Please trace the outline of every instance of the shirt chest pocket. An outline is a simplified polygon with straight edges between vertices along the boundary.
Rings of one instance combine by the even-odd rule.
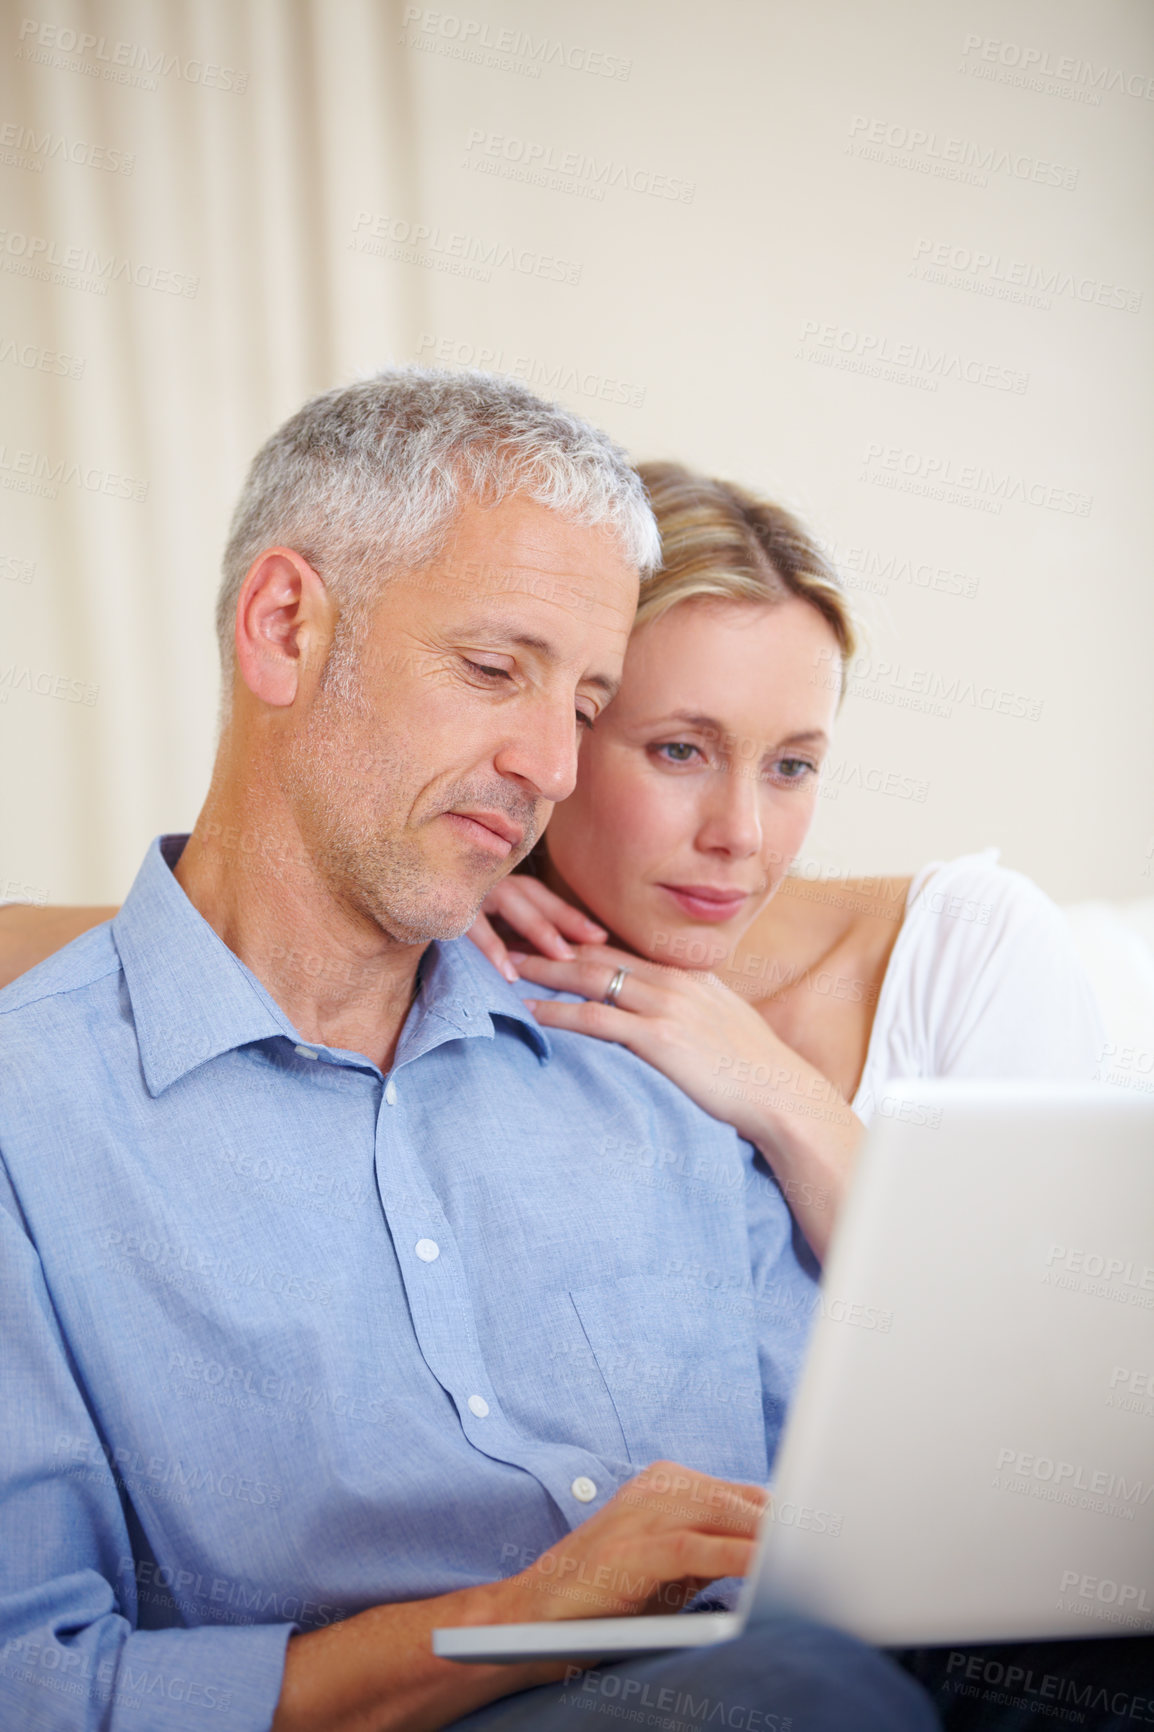
[[[763,1483],[768,1471],[758,1356],[752,1315],[729,1317],[687,1301],[684,1285],[635,1277],[569,1291],[590,1353],[612,1399],[632,1462],[639,1467],[664,1458],[721,1477]]]

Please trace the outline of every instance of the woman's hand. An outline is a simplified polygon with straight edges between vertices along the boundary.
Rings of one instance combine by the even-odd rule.
[[[709,1114],[729,1124],[762,1152],[816,1254],[823,1257],[863,1126],[835,1086],[782,1040],[754,1008],[711,974],[666,967],[604,945],[584,945],[570,961],[510,953],[522,978],[556,989],[581,994],[585,1001],[527,1000],[541,1024],[621,1044],[665,1074]],[[602,1002],[618,968],[628,971],[613,1004]]]
[[[575,954],[569,942],[592,944],[604,943],[608,936],[605,930],[533,877],[523,874],[508,877],[495,886],[483,902],[482,908],[467,935],[510,982],[519,978],[506,946],[491,924],[489,916],[498,917],[509,927],[526,939],[544,956],[568,960]]]

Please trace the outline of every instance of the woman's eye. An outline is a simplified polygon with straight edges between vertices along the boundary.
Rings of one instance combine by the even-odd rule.
[[[808,761],[795,758],[787,758],[776,762],[774,769],[784,780],[792,782],[804,780],[806,775],[816,773],[814,765]]]
[[[657,745],[654,749],[658,755],[663,755],[666,762],[681,764],[691,762],[694,754],[698,753],[699,748],[691,743],[687,742],[668,742]]]

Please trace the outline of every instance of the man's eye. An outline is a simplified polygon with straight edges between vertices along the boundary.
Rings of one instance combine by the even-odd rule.
[[[510,678],[509,670],[500,667],[483,665],[464,658],[466,667],[471,671],[484,677],[493,678]]]
[[[595,717],[577,709],[576,713],[577,721],[580,727],[586,730],[593,730]]]

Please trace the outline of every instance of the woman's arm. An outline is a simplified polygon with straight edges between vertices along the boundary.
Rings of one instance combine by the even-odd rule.
[[[117,914],[117,907],[75,907],[11,904],[0,907],[0,988],[86,931]]]
[[[567,1029],[621,1044],[661,1071],[715,1118],[729,1123],[763,1154],[817,1258],[824,1258],[864,1128],[836,1086],[778,1037],[752,1006],[711,975],[665,967],[606,946],[583,946],[571,962],[510,953],[523,978],[554,989],[581,994],[585,1001],[528,1000],[542,1025]],[[618,968],[628,971],[613,1005],[601,1002]]]

